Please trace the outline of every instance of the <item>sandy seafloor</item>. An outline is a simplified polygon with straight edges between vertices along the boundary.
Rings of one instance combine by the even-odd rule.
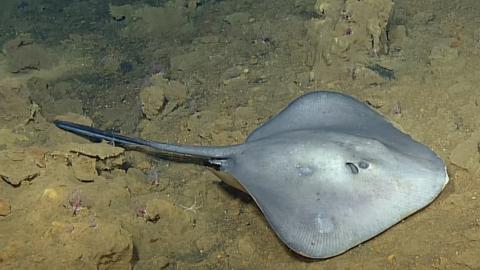
[[[362,50],[362,45],[370,36],[362,36],[362,15],[370,12],[366,7],[389,1],[365,1],[367,6],[334,14],[328,13],[337,1],[292,0],[264,1],[245,0],[203,1],[55,1],[3,0],[0,4],[0,233],[0,269],[393,269],[480,269],[480,69],[480,0],[401,0],[395,1],[386,26],[388,37],[382,50]],[[199,166],[166,162],[106,144],[97,145],[59,130],[52,125],[53,119],[67,119],[127,134],[166,142],[202,145],[223,145],[241,143],[252,130],[287,105],[293,98],[318,89],[332,89],[352,95],[372,106],[417,140],[431,147],[446,162],[451,182],[432,204],[378,236],[339,256],[324,260],[309,260],[294,254],[282,244],[272,231],[252,199],[220,182],[211,172]],[[351,28],[342,32],[322,27],[322,21],[341,16]],[[373,63],[392,70],[394,75],[368,69]],[[339,46],[326,49],[321,45],[339,41]],[[324,30],[312,32],[312,23]]]

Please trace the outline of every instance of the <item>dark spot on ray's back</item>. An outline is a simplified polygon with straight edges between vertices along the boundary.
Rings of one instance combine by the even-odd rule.
[[[347,161],[346,166],[351,170],[352,174],[358,174],[359,170],[357,166],[354,163],[348,162]]]

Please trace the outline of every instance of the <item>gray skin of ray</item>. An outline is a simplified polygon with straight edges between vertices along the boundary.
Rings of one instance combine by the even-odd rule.
[[[244,144],[220,147],[187,146],[161,143],[110,133],[85,126],[63,121],[54,122],[60,128],[97,141],[106,140],[126,148],[147,152],[163,159],[200,164],[211,168],[224,181],[250,194],[279,238],[293,251],[310,258],[326,258],[338,255],[375,236],[432,202],[449,181],[443,161],[429,148],[415,141],[411,137],[397,129],[379,114],[354,98],[340,93],[325,91],[320,91],[307,94],[295,100],[281,112],[251,133]]]

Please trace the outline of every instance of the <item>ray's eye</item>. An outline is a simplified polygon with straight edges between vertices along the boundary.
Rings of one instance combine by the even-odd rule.
[[[359,167],[362,169],[367,169],[369,167],[369,163],[368,163],[364,161],[360,161],[358,164],[358,168]]]
[[[346,166],[351,170],[352,174],[358,174],[359,172],[359,168],[361,169],[365,169],[369,168],[369,163],[364,161],[359,161],[358,164],[357,164],[350,162],[345,163]]]
[[[348,161],[345,165],[351,170],[352,174],[358,174],[359,170],[357,166],[353,163],[349,162]]]

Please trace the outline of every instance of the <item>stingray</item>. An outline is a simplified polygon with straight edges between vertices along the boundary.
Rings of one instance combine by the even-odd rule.
[[[327,91],[319,91],[303,95],[292,102],[278,114],[252,132],[243,144],[210,147],[169,144],[120,135],[65,121],[55,121],[56,126],[67,131],[98,141],[104,140],[129,149],[145,151],[164,159],[199,164],[211,168],[217,176],[230,185],[248,193],[255,201],[273,230],[283,243],[297,253],[310,258],[326,258],[338,255],[381,233],[405,218],[423,208],[433,201],[449,181],[444,162],[430,149],[396,128],[382,116],[367,105],[345,94]]]

